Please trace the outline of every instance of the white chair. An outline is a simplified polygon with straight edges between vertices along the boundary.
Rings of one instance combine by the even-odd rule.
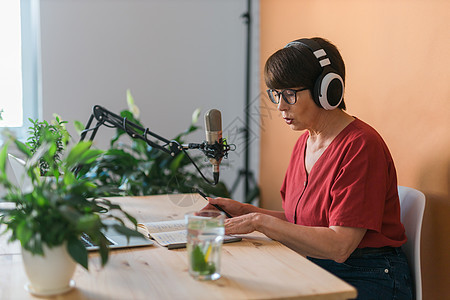
[[[425,195],[421,192],[412,188],[400,186],[398,186],[398,190],[401,210],[401,220],[404,226],[408,240],[402,247],[403,250],[407,256],[415,286],[415,298],[418,300],[422,300],[422,284],[421,275],[420,252],[420,246],[422,222],[425,206]]]

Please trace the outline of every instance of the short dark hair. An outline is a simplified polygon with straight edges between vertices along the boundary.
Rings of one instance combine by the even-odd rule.
[[[317,59],[310,49],[303,45],[298,44],[296,45],[287,47],[279,50],[270,56],[266,62],[264,70],[264,76],[267,87],[273,89],[281,89],[297,87],[304,87],[313,90],[315,82],[323,70]],[[345,64],[336,46],[327,40],[319,37],[310,38],[318,43],[326,52],[333,68],[342,78],[345,86]],[[343,98],[338,108],[343,109],[347,109]]]

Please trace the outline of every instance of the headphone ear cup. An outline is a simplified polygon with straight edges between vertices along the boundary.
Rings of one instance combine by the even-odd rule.
[[[342,100],[343,99],[344,85],[343,81],[340,75],[336,73],[329,69],[323,72],[318,78],[315,83],[313,94],[313,98],[315,102],[318,106],[327,110],[332,110],[338,107]]]
[[[312,39],[301,39],[290,42],[284,48],[293,47],[298,45],[302,45],[308,48],[315,56],[322,69],[320,76],[316,79],[312,93],[313,100],[319,107],[328,110],[332,110],[338,107],[343,100],[344,84],[342,77],[337,73],[331,65],[331,62],[323,48],[317,42]]]

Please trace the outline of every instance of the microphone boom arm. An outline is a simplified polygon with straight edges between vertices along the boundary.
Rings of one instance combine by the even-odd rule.
[[[208,158],[221,159],[228,156],[228,150],[234,150],[230,146],[223,142],[210,145],[206,141],[200,144],[190,143],[186,145],[181,145],[177,140],[169,140],[157,134],[152,132],[147,128],[145,128],[126,119],[126,117],[122,117],[96,104],[93,108],[93,112],[89,118],[85,129],[81,132],[80,141],[84,140],[89,132],[91,132],[88,140],[93,141],[98,130],[103,125],[110,128],[117,128],[122,130],[129,136],[134,139],[139,139],[144,141],[150,146],[167,153],[174,157],[181,152],[183,152],[191,162],[206,182],[212,185],[216,185],[218,182],[218,177],[214,176],[214,182],[212,182],[206,178],[190,156],[187,154],[186,150],[191,149],[200,149]],[[149,139],[148,136],[149,136],[162,142],[164,144],[161,145]],[[90,128],[95,117],[97,121],[95,127]]]

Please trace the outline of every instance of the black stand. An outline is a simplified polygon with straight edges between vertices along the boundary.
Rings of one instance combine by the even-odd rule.
[[[249,166],[250,144],[250,91],[251,81],[250,83],[251,75],[251,18],[251,0],[247,0],[247,12],[242,15],[247,26],[247,35],[246,58],[246,80],[245,103],[245,107],[244,111],[245,115],[245,126],[243,130],[245,138],[244,161],[244,169],[239,170],[238,175],[231,189],[234,192],[243,176],[244,178],[244,203],[251,203],[259,194],[259,189],[255,180],[254,175]],[[252,190],[250,190],[250,185],[252,185]]]

